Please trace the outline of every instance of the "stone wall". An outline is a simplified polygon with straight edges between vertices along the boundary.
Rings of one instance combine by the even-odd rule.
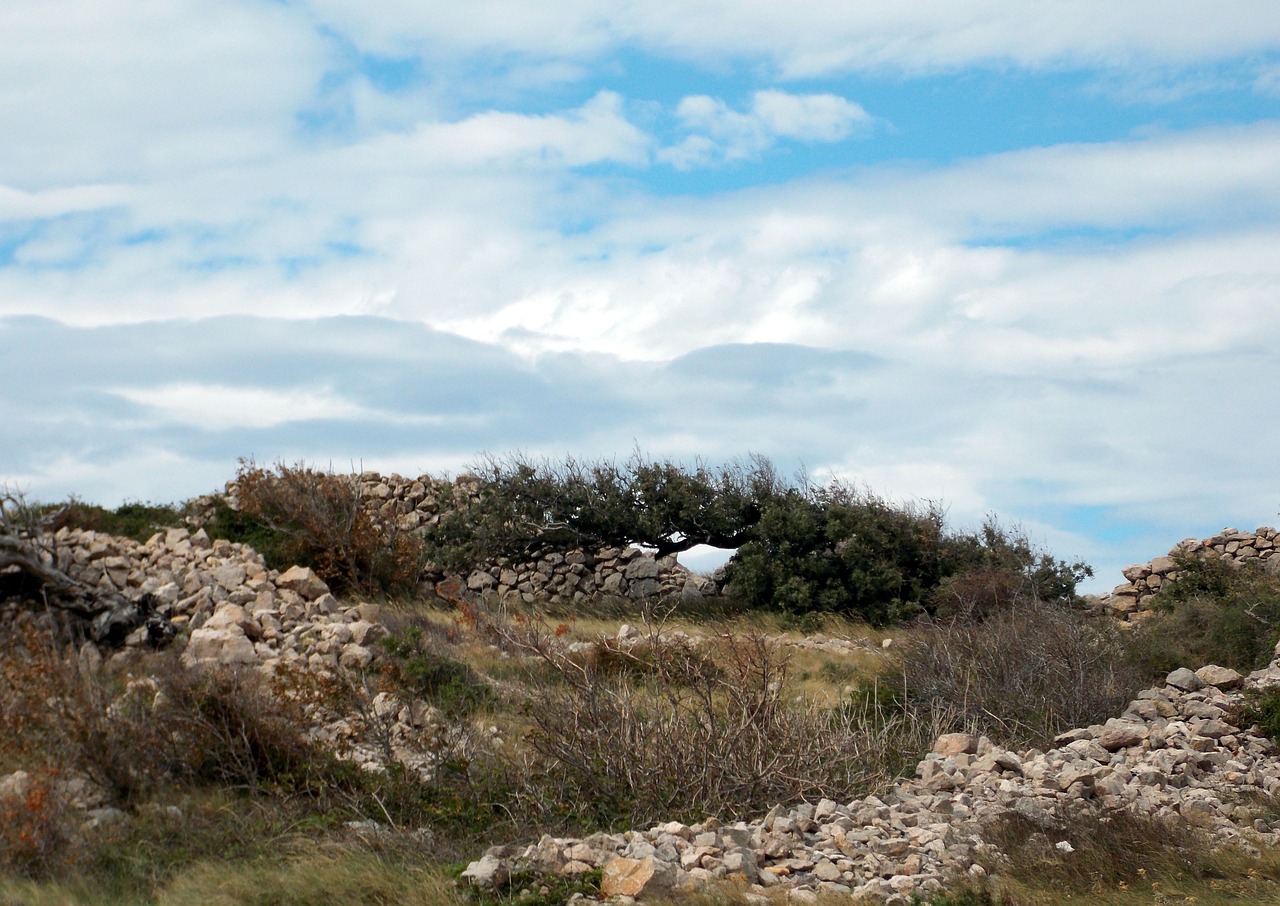
[[[1277,529],[1259,526],[1254,532],[1243,532],[1233,528],[1226,528],[1210,538],[1199,540],[1192,538],[1185,539],[1173,547],[1167,556],[1158,557],[1147,563],[1128,566],[1122,572],[1127,581],[1115,587],[1111,593],[1101,599],[1104,606],[1124,619],[1140,619],[1150,614],[1153,602],[1149,600],[1167,584],[1176,581],[1180,574],[1178,561],[1188,556],[1220,559],[1239,566],[1255,560],[1271,573],[1280,575],[1280,544],[1277,540]]]
[[[599,549],[548,553],[525,563],[501,557],[464,576],[441,574],[432,577],[439,594],[448,600],[477,595],[507,603],[547,602],[585,607],[613,598],[641,601],[658,597],[693,602],[721,594],[720,576],[701,576],[682,567],[675,556],[659,557],[639,547],[606,547]],[[350,477],[365,506],[379,521],[405,531],[426,531],[440,522],[443,505],[460,493],[473,499],[479,495],[479,479],[463,475],[452,482],[427,475],[414,478],[368,471]],[[234,507],[238,501],[235,483],[229,482],[224,497]],[[197,500],[195,510],[209,510],[211,499]]]

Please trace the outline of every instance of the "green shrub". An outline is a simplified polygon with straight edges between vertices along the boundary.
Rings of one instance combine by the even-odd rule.
[[[1181,574],[1176,581],[1168,583],[1153,600],[1157,614],[1141,623],[1133,636],[1131,651],[1136,664],[1150,676],[1161,676],[1178,667],[1194,668],[1212,663],[1246,672],[1266,666],[1272,658],[1280,633],[1280,577],[1269,574],[1255,563],[1236,565],[1217,559],[1182,556],[1177,558]]]
[[[896,507],[868,493],[835,482],[829,486],[790,491],[769,501],[751,540],[741,546],[728,564],[727,577],[732,595],[752,607],[778,609],[797,614],[814,611],[848,613],[877,626],[918,612],[927,593],[945,577],[947,565],[943,558],[943,517],[937,508]]]
[[[419,698],[430,703],[451,717],[465,717],[493,701],[493,695],[487,683],[468,665],[449,656],[432,643],[419,627],[414,626],[382,639],[382,643],[389,657],[382,662],[383,675],[411,698]]]
[[[1257,725],[1262,734],[1280,744],[1280,687],[1271,687],[1266,689],[1249,690],[1246,694],[1245,702],[1241,710],[1239,723],[1243,726]]]
[[[185,526],[185,511],[176,505],[135,502],[126,502],[113,510],[73,498],[64,504],[48,505],[39,508],[42,514],[53,517],[48,530],[55,531],[63,526],[129,538],[141,542],[145,541],[158,531],[173,527]]]

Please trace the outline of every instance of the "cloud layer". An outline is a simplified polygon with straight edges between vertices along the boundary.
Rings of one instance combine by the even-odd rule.
[[[441,4],[182,0],[154,9],[113,1],[67,4],[60,15],[23,0],[0,10],[0,169],[0,366],[6,388],[0,477],[44,497],[171,498],[207,491],[228,478],[239,455],[402,470],[459,469],[482,450],[727,457],[755,451],[818,474],[843,473],[893,497],[938,497],[967,525],[993,510],[1021,520],[1052,546],[1110,568],[1159,552],[1184,535],[1275,520],[1280,485],[1268,464],[1280,438],[1266,411],[1280,333],[1280,13],[1265,3],[1090,3],[739,4]]]

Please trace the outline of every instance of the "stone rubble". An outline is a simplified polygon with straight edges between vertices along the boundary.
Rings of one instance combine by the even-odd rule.
[[[1185,539],[1173,547],[1167,556],[1157,557],[1147,563],[1128,566],[1122,572],[1126,581],[1098,600],[1099,606],[1117,616],[1130,621],[1143,619],[1151,614],[1152,598],[1168,583],[1176,581],[1181,574],[1177,561],[1186,557],[1217,558],[1235,565],[1255,562],[1274,575],[1280,575],[1280,542],[1277,530],[1270,527],[1258,527],[1254,532],[1242,532],[1235,528],[1226,528],[1210,538],[1199,540],[1192,538]]]
[[[1163,686],[1142,691],[1118,719],[1062,734],[1050,751],[1007,751],[984,738],[960,733],[942,735],[912,777],[883,794],[842,803],[826,800],[773,810],[761,819],[724,824],[714,818],[689,826],[676,821],[619,834],[599,833],[583,839],[545,837],[528,847],[493,847],[461,875],[477,887],[500,887],[516,872],[569,875],[602,868],[602,895],[641,899],[673,889],[691,889],[710,882],[737,881],[759,895],[772,888],[785,889],[794,902],[810,902],[821,892],[845,893],[852,899],[901,904],[939,890],[958,877],[981,878],[1000,855],[983,837],[983,827],[1010,812],[1043,828],[1063,859],[1075,849],[1055,828],[1055,818],[1082,807],[1110,810],[1131,809],[1199,827],[1218,843],[1251,847],[1280,845],[1280,825],[1257,817],[1249,805],[1255,798],[1280,795],[1280,764],[1274,744],[1255,730],[1234,725],[1245,688],[1280,684],[1280,651],[1276,662],[1247,678],[1220,666],[1174,671]]]
[[[295,566],[281,572],[267,567],[260,554],[247,545],[211,539],[203,529],[172,528],[154,535],[144,543],[92,531],[64,527],[51,536],[54,563],[73,578],[120,593],[129,600],[148,600],[156,616],[171,625],[183,647],[180,661],[188,669],[240,667],[272,675],[288,673],[330,677],[341,671],[358,673],[375,667],[385,655],[381,640],[389,634],[376,603],[342,604],[310,568]],[[398,762],[428,778],[437,760],[430,750],[459,743],[474,729],[449,721],[424,702],[403,702],[382,691],[370,699],[366,714],[317,713],[312,735],[368,770],[382,770],[388,753]],[[152,643],[145,625],[125,638],[121,659]],[[371,723],[384,738],[378,746],[364,741]],[[97,661],[102,655],[93,645],[86,645],[81,657]]]

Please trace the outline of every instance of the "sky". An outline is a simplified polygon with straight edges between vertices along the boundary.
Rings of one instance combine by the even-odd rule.
[[[1180,538],[1280,522],[1280,6],[1272,0],[1012,0],[841,2],[508,0],[165,0],[5,0],[0,17],[0,481],[38,500],[175,501],[221,488],[241,458],[410,474],[463,472],[484,453],[722,461],[757,453],[788,473],[843,477],[893,501],[937,501],[960,531],[994,514],[1060,556],[1094,564],[1096,592],[1120,582],[1119,568],[1163,553]]]

